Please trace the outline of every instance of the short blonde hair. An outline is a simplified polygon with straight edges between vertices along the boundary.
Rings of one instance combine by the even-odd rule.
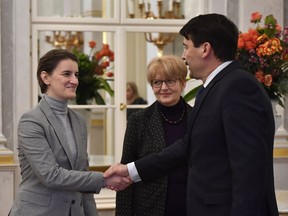
[[[177,56],[171,55],[164,55],[164,56],[153,58],[150,62],[147,67],[147,79],[150,84],[152,83],[158,73],[161,73],[169,79],[179,78],[182,82],[186,82],[187,72],[187,67],[183,59]]]

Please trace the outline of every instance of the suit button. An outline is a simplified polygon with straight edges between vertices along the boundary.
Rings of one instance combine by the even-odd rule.
[[[75,204],[75,200],[71,200],[73,201],[70,203]]]

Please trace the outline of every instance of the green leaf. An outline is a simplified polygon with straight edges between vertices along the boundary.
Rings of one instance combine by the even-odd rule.
[[[105,78],[100,77],[96,78],[101,82],[101,86],[98,88],[106,90],[109,94],[110,96],[114,96],[114,90],[112,89],[107,81],[108,80],[103,79]]]
[[[185,95],[184,97],[183,97],[186,102],[188,102],[195,98],[198,91],[202,86],[203,85],[200,85],[196,87],[191,90],[186,94]]]
[[[105,101],[101,95],[97,92],[95,95],[95,98],[94,96],[96,104],[101,105],[105,105]]]

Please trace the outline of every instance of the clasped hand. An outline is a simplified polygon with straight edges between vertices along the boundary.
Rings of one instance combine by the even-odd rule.
[[[129,185],[133,183],[129,175],[127,165],[119,164],[119,163],[111,166],[107,169],[103,175],[106,181],[106,188],[113,190],[118,191],[126,189]]]

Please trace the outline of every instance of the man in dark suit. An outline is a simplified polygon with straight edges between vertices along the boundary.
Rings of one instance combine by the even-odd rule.
[[[198,97],[191,115],[188,132],[183,140],[177,141],[178,143],[167,148],[160,153],[147,156],[127,165],[113,165],[104,176],[108,176],[114,173],[124,176],[130,176],[134,182],[140,180],[145,183],[178,168],[178,161],[186,160],[188,165],[187,206],[187,215],[196,216],[278,216],[274,187],[273,166],[273,145],[275,129],[273,115],[270,100],[265,91],[255,77],[243,69],[239,63],[234,60],[237,48],[238,30],[234,23],[221,14],[205,14],[193,18],[179,31],[183,38],[184,51],[182,56],[189,68],[191,77],[202,80],[204,89]],[[117,189],[117,185],[111,189]]]

